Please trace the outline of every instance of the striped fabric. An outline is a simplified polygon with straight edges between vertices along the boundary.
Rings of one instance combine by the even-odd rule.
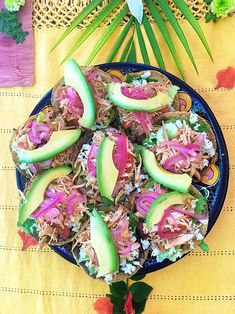
[[[87,314],[94,313],[93,304],[96,298],[108,292],[108,288],[106,284],[87,277],[82,270],[64,260],[47,247],[38,252],[34,246],[23,253],[21,250],[21,241],[17,234],[16,222],[17,216],[18,197],[15,178],[15,168],[8,147],[9,141],[12,135],[12,130],[26,119],[42,95],[56,83],[62,76],[63,68],[59,66],[57,60],[60,60],[66,49],[76,38],[76,32],[52,54],[48,53],[56,37],[63,31],[52,27],[51,29],[35,30],[36,56],[36,83],[32,87],[0,89],[0,180],[1,184],[0,203],[0,228],[1,232],[0,243],[0,314],[14,313],[19,314],[61,314],[65,313],[76,314]],[[188,83],[205,98],[218,119],[227,143],[230,159],[230,182],[226,200],[220,216],[213,229],[206,239],[210,247],[210,253],[205,253],[197,249],[181,260],[170,266],[157,272],[148,274],[144,280],[154,288],[147,303],[145,314],[152,314],[231,314],[235,312],[235,211],[235,90],[215,89],[217,71],[230,65],[235,66],[234,60],[235,38],[235,16],[218,23],[205,24],[200,22],[206,34],[214,55],[215,63],[212,64],[201,45],[197,41],[188,24],[183,22],[182,26],[190,39],[190,44],[194,48],[195,56],[199,69],[199,77],[195,74],[182,49],[179,49],[179,55],[182,61]],[[91,41],[89,47],[82,47],[76,56],[78,61],[81,65],[95,42]],[[104,62],[109,52],[105,47],[96,63]],[[170,56],[168,71],[177,74]],[[94,41],[102,32],[102,28],[92,37]],[[164,56],[168,57],[168,52],[163,45]]]

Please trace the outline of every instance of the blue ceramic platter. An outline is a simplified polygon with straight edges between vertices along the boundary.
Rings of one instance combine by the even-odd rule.
[[[173,84],[180,87],[180,91],[184,91],[190,95],[193,104],[191,110],[197,113],[206,119],[212,127],[216,137],[218,148],[217,146],[218,159],[216,164],[220,172],[219,180],[217,181],[215,185],[208,187],[202,184],[195,186],[200,190],[203,195],[207,196],[209,209],[209,220],[208,233],[209,233],[216,221],[221,211],[227,191],[229,174],[229,167],[228,154],[224,138],[218,123],[214,115],[205,100],[194,90],[184,82],[170,73],[154,67],[142,64],[130,63],[110,63],[106,64],[101,64],[97,66],[106,71],[113,69],[119,70],[123,73],[132,72],[136,72],[146,70],[156,70],[164,74],[171,80]],[[139,274],[146,273],[158,270],[172,264],[172,262],[168,260],[164,260],[163,262],[159,263],[150,258],[145,263],[143,267],[139,272]],[[61,256],[70,262],[76,264],[71,252],[71,244],[67,244],[62,246],[51,246],[52,249]],[[39,102],[31,113],[32,116],[42,110],[42,108],[51,104],[50,100],[51,98],[52,90],[50,90]],[[16,169],[16,179],[18,188],[23,191],[25,186],[25,179]]]

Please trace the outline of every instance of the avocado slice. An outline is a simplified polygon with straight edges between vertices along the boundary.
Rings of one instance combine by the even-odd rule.
[[[32,150],[27,150],[21,149],[17,150],[17,151],[19,162],[29,163],[34,162],[39,162],[51,159],[52,158],[60,153],[64,151],[71,146],[79,139],[81,134],[81,130],[80,129],[76,129],[74,130],[70,130],[54,131],[51,136],[48,142],[44,145],[36,149]]]
[[[101,195],[107,198],[112,201],[114,200],[112,196],[118,177],[119,173],[118,169],[115,166],[113,160],[113,150],[115,143],[107,137],[104,137],[100,145],[99,149],[96,163],[97,173],[98,185]]]
[[[94,124],[95,118],[96,107],[94,98],[93,93],[90,86],[87,81],[85,76],[79,66],[73,58],[65,63],[64,70],[64,75],[65,85],[68,85],[75,89],[79,95],[81,99],[83,104],[84,110],[82,117],[78,121],[80,125],[86,128],[92,128],[93,124]]]
[[[59,167],[52,168],[46,171],[41,174],[33,181],[32,185],[26,195],[26,198],[20,206],[19,213],[19,224],[22,225],[25,221],[38,207],[43,201],[45,192],[49,184],[53,181],[69,174],[72,170],[73,169],[67,166],[57,166]]]
[[[98,259],[99,264],[99,268],[97,278],[112,273],[119,271],[119,259],[116,247],[109,230],[106,224],[103,220],[95,208],[92,212],[90,219],[91,244],[91,245],[95,251]]]
[[[182,193],[175,191],[162,195],[158,198],[151,204],[150,209],[146,217],[146,226],[148,230],[152,228],[154,225],[159,223],[163,215],[165,210],[171,206],[176,205],[183,205],[188,198],[194,198],[193,196],[187,193]]]
[[[115,105],[127,110],[136,111],[142,111],[153,112],[159,110],[168,105],[172,102],[171,101],[170,97],[166,94],[160,92],[155,96],[151,98],[142,100],[134,99],[127,97],[123,94],[121,90],[122,84],[120,83],[108,83],[108,96],[109,98]]]
[[[185,193],[188,192],[190,186],[192,182],[192,178],[187,174],[178,174],[172,173],[167,171],[158,164],[155,157],[154,153],[144,148],[142,148],[142,152],[143,164],[145,169],[152,178],[159,183],[173,190],[174,190]]]

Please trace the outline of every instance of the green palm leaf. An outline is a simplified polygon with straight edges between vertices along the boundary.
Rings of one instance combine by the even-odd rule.
[[[165,15],[172,26],[174,30],[178,36],[188,55],[197,73],[199,73],[198,72],[194,58],[191,51],[187,40],[183,32],[183,31],[178,22],[167,3],[163,0],[157,0],[157,2],[160,7]]]
[[[113,0],[107,4],[100,13],[94,20],[84,31],[76,42],[72,47],[69,52],[66,56],[61,63],[64,63],[82,44],[96,29],[107,17],[121,2],[123,0]]]
[[[127,62],[136,62],[136,51],[135,46],[134,39],[132,40],[132,44],[130,50],[130,51],[127,58]]]
[[[102,0],[94,0],[90,2],[86,7],[74,20],[61,36],[56,42],[54,46],[52,48],[50,52],[52,52],[67,36],[81,23],[83,19],[87,16],[102,2],[104,1]]]
[[[157,40],[150,24],[144,12],[143,19],[143,25],[145,29],[147,35],[152,48],[153,52],[158,63],[159,67],[165,70],[165,65],[159,46]]]
[[[178,58],[174,44],[172,40],[169,32],[164,22],[162,17],[154,3],[153,4],[152,0],[146,0],[146,3],[151,13],[152,14],[157,25],[165,40],[172,55],[176,65],[180,73],[182,78],[185,80],[185,79],[181,66],[180,62]]]
[[[125,26],[118,38],[108,57],[107,62],[112,62],[117,53],[121,46],[126,36],[129,31],[133,21],[133,16],[131,16],[128,22]]]
[[[127,4],[123,7],[123,8],[118,14],[112,22],[110,26],[109,25],[104,33],[103,33],[95,47],[92,51],[87,60],[85,63],[85,65],[86,65],[90,64],[92,60],[93,60],[100,50],[104,45],[113,33],[125,16],[128,12],[129,10]]]
[[[205,36],[199,24],[194,16],[187,5],[183,0],[173,0],[176,5],[188,21],[194,29],[198,35],[207,52],[213,62],[213,57]]]
[[[150,63],[146,47],[142,33],[141,28],[137,20],[136,20],[135,24],[137,35],[138,40],[140,48],[144,63],[146,64],[150,64]]]
[[[120,58],[120,62],[124,62],[125,61],[130,49],[132,43],[133,37],[133,35],[128,41],[126,45]]]

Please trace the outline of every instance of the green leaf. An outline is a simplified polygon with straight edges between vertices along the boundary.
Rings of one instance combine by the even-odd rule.
[[[163,0],[157,0],[157,2],[165,15],[172,26],[172,27],[178,36],[188,55],[197,73],[198,73],[197,67],[191,51],[187,40],[185,36],[183,31],[178,22],[167,3]]]
[[[107,28],[98,41],[95,46],[84,65],[89,65],[91,62],[95,57],[113,33],[125,16],[128,12],[128,8],[127,3],[123,8],[118,14],[115,18]]]
[[[198,35],[213,63],[213,57],[205,36],[199,24],[189,8],[186,3],[182,0],[173,0],[176,5],[194,29]]]
[[[121,2],[121,0],[113,0],[107,4],[99,14],[93,21],[84,31],[76,42],[72,47],[69,52],[66,56],[61,63],[64,63],[67,59],[71,57],[71,56],[82,44],[97,28],[107,17]]]
[[[140,274],[142,275],[135,275],[131,277],[131,280],[136,281],[138,281],[144,279],[146,275],[144,274]]]
[[[146,298],[143,302],[139,303],[133,302],[132,304],[135,310],[135,314],[140,314],[144,312],[142,311],[144,311],[147,300]]]
[[[150,189],[150,188],[154,188],[154,182],[155,184],[154,180],[152,180],[146,184],[145,187],[145,188]]]
[[[130,212],[130,227],[131,231],[135,233],[136,232],[137,222],[136,215],[135,217],[134,213]]]
[[[185,80],[184,74],[183,74],[180,62],[178,58],[174,44],[172,40],[169,32],[161,15],[152,0],[146,0],[146,3],[159,29],[163,36],[172,55],[176,65],[182,78]]]
[[[140,48],[144,63],[146,64],[150,64],[150,63],[146,47],[142,33],[141,28],[137,20],[136,20],[135,24],[137,35],[138,40]]]
[[[127,59],[127,62],[136,62],[136,52],[134,40],[133,38],[132,43]]]
[[[129,289],[132,293],[133,299],[134,302],[139,303],[140,303],[146,300],[148,296],[152,290],[153,288],[147,284],[143,282],[136,282],[132,284]]]
[[[156,38],[152,28],[144,12],[143,21],[143,25],[145,29],[147,35],[152,48],[154,54],[160,68],[165,70],[165,65],[160,49]]]
[[[116,282],[109,285],[110,292],[114,297],[123,298],[126,296],[128,288],[127,289],[127,284],[123,281],[119,281],[121,282]]]
[[[57,41],[50,51],[51,52],[70,34],[82,21],[86,16],[87,16],[103,2],[103,0],[94,0],[90,2],[82,11],[67,28],[65,31]]]
[[[124,310],[123,310],[125,302],[124,298],[116,297],[111,294],[106,294],[106,297],[109,297],[111,301],[114,306],[113,310],[113,314],[125,314]]]
[[[118,38],[108,57],[107,62],[112,62],[117,53],[121,46],[126,36],[129,31],[133,21],[133,16],[131,16],[128,22],[125,26]]]
[[[209,247],[206,242],[202,240],[199,244],[199,247],[204,251],[208,253],[210,249],[209,248]]]
[[[112,201],[105,197],[102,197],[103,203],[103,204],[108,206],[113,205],[113,201]]]
[[[205,16],[205,19],[206,23],[210,22],[212,20],[216,19],[216,15],[210,11],[211,12],[207,12]]]
[[[127,55],[129,52],[131,44],[132,44],[133,36],[128,40],[128,41],[126,45],[120,58],[120,62],[124,62],[126,59]]]

